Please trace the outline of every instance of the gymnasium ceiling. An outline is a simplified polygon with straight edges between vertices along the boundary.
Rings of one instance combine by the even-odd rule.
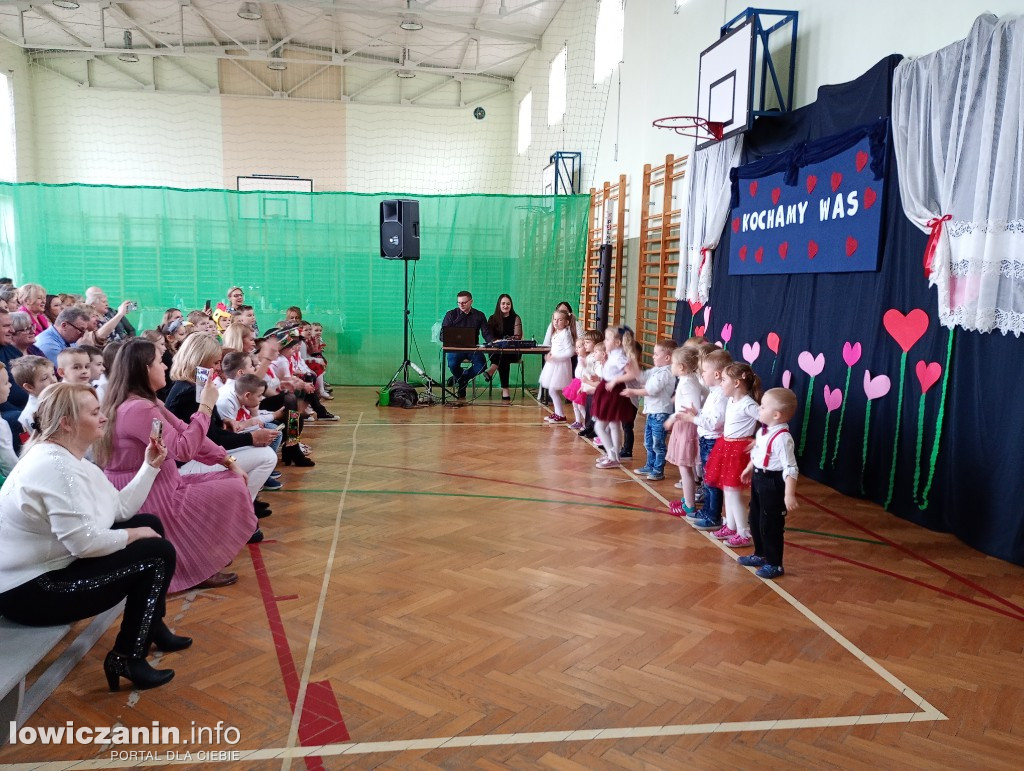
[[[529,54],[541,47],[541,37],[565,0],[280,0],[244,3],[239,0],[65,0],[38,2],[0,0],[0,36],[26,50],[31,62],[88,87],[97,85],[104,72],[118,74],[128,90],[167,90],[157,72],[166,66],[185,72],[196,91],[294,98],[457,107],[507,91]],[[231,86],[240,79],[224,75],[239,72],[266,87],[266,93]]]

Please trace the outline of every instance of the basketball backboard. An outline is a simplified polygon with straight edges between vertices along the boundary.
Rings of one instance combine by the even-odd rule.
[[[724,33],[719,39],[700,54],[697,115],[706,119],[723,125],[723,139],[748,130],[753,120],[752,107],[752,83],[755,46],[755,28],[753,18]],[[709,140],[698,143],[698,148],[706,147],[717,140]]]

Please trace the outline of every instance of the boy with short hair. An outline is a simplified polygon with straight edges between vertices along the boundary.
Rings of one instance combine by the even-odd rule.
[[[783,558],[785,519],[787,512],[797,508],[796,485],[799,474],[795,453],[794,441],[788,429],[788,422],[796,412],[797,398],[792,389],[772,388],[763,395],[758,416],[763,428],[756,433],[750,461],[741,474],[741,482],[751,482],[750,523],[755,549],[754,554],[741,557],[738,562],[743,566],[757,567],[756,576],[767,579],[774,579],[784,575]]]
[[[105,372],[103,352],[100,348],[92,345],[79,345],[76,349],[86,352],[89,356],[89,381],[95,389],[97,382]]]
[[[695,423],[697,428],[699,451],[702,467],[706,465],[716,440],[721,436],[724,425],[726,408],[728,399],[722,394],[721,379],[723,370],[733,361],[731,356],[726,350],[715,348],[701,357],[701,379],[710,391],[699,413],[680,416],[680,419],[688,419]],[[709,485],[704,482],[703,509],[685,516],[699,530],[716,530],[722,526],[722,506],[723,494],[721,489]]]
[[[267,388],[267,383],[253,372],[240,372],[238,363],[230,361],[236,377],[229,379],[219,392],[217,411],[222,420],[231,422],[234,431],[238,433],[261,428],[275,429],[279,427],[269,420],[272,414],[259,411],[260,403]],[[261,488],[268,491],[281,489],[280,473],[274,470]],[[278,432],[278,436],[268,445],[276,452],[283,439],[283,432]],[[249,370],[252,370],[251,359],[247,357]],[[228,361],[229,355],[223,361]],[[228,374],[227,367],[224,375]]]
[[[11,364],[11,375],[15,383],[20,386],[29,394],[27,402],[19,418],[26,441],[31,432],[31,427],[37,407],[39,394],[48,386],[57,382],[52,363],[46,357],[25,355],[16,359]]]
[[[674,405],[673,401],[676,382],[670,368],[672,352],[677,346],[674,340],[664,339],[656,343],[653,353],[654,368],[644,371],[641,377],[643,387],[623,389],[622,394],[629,397],[640,396],[644,397],[643,409],[645,416],[645,430],[644,443],[647,457],[645,465],[635,470],[635,474],[646,474],[649,481],[660,481],[664,479],[664,469],[667,444],[665,435],[664,424],[673,412]]]
[[[80,348],[66,348],[57,355],[57,375],[62,382],[90,384],[90,364],[91,358],[88,352]]]

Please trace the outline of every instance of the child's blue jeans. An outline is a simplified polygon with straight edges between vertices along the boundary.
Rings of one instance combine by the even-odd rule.
[[[703,517],[710,520],[714,523],[720,524],[722,515],[722,493],[721,489],[709,486],[705,481],[703,485],[704,495],[704,502],[702,512]],[[715,438],[698,437],[699,445],[699,450],[702,466],[706,468],[707,462],[716,441]]]
[[[669,413],[645,414],[645,422],[644,443],[647,455],[646,464],[654,473],[663,473],[665,462],[667,444],[666,443],[664,424],[670,415]]]

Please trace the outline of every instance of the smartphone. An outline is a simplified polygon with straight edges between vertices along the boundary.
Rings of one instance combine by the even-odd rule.
[[[130,301],[128,306],[128,310],[131,311],[137,311],[139,307],[138,303],[133,301]]]
[[[204,307],[203,312],[208,315],[211,313],[212,305],[212,300],[206,300]]]
[[[298,441],[300,434],[300,427],[299,414],[297,411],[289,410],[287,414],[287,421],[286,440],[291,441]]]
[[[199,366],[196,369],[196,399],[197,403],[201,400],[201,396],[203,389],[210,377],[212,369]]]
[[[163,432],[163,423],[158,419],[152,419],[150,438],[158,441],[162,440]]]

